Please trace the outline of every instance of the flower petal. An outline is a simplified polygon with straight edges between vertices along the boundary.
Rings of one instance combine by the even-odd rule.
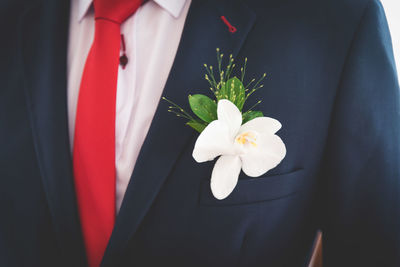
[[[241,161],[239,156],[221,156],[216,162],[213,169],[212,174],[211,181],[210,186],[211,184],[211,190],[215,198],[221,200],[229,196],[234,189],[237,183],[241,168]]]
[[[202,132],[197,139],[195,145],[194,149],[192,153],[193,158],[199,163],[212,160],[218,156],[225,154],[232,154],[233,141],[230,137],[229,126],[223,121],[215,120],[210,123]]]
[[[239,131],[239,134],[244,133],[242,132],[252,131],[256,132],[260,134],[274,134],[282,127],[281,123],[277,120],[269,117],[258,117],[253,119],[242,125]]]
[[[229,128],[231,138],[234,139],[238,132],[242,123],[242,115],[239,109],[231,101],[224,99],[223,99],[218,102],[217,110],[218,120],[220,120],[226,122]]]
[[[245,174],[251,177],[257,177],[262,175],[271,169],[275,167],[282,161],[286,154],[286,149],[285,145],[279,136],[275,135],[270,135],[264,134],[258,136],[257,141],[257,146],[246,146],[246,152],[240,156],[242,161],[242,168]]]

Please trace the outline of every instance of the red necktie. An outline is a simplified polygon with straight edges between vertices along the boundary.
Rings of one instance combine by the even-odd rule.
[[[116,95],[120,46],[120,24],[136,11],[142,0],[94,0],[95,18],[95,31],[94,40],[86,62],[81,82],[76,115],[73,155],[74,179],[82,230],[88,261],[90,267],[99,267],[114,225],[115,219],[115,130]]]

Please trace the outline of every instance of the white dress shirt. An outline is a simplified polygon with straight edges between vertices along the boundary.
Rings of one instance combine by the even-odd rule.
[[[140,150],[148,131],[174,60],[178,47],[191,0],[154,0],[146,3],[139,8],[134,15],[128,18],[121,26],[121,32],[124,36],[126,44],[126,54],[129,60],[125,69],[119,68],[117,87],[116,120],[116,210],[119,211],[127,186]],[[72,0],[71,7],[67,69],[68,85],[67,91],[68,99],[69,133],[72,151],[73,143],[76,110],[81,79],[86,59],[93,41],[95,21],[92,0]]]

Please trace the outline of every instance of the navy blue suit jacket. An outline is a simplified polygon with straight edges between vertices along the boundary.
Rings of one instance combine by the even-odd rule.
[[[284,126],[278,133],[287,146],[287,156],[279,166],[260,178],[250,179],[242,174],[235,190],[227,199],[220,201],[212,198],[209,181],[213,163],[196,164],[191,155],[197,134],[181,120],[167,112],[167,103],[160,103],[134,170],[110,241],[103,258],[102,267],[127,266],[307,266],[316,230],[323,230],[324,266],[400,266],[400,111],[399,90],[390,37],[383,9],[378,0],[193,0],[176,57],[163,94],[187,107],[187,94],[207,92],[203,63],[215,64],[215,50],[218,46],[227,54],[231,53],[240,61],[248,57],[248,73],[257,76],[265,72],[269,77],[255,99],[262,98],[264,102],[258,107],[265,115],[278,119]],[[0,8],[0,266],[10,267],[29,266],[86,266],[86,262],[75,198],[67,123],[66,86],[66,58],[69,18],[69,0],[2,0]],[[219,17],[224,15],[238,30],[230,33]]]

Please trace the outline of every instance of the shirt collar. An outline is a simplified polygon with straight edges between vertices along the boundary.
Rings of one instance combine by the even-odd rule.
[[[164,9],[169,13],[175,18],[179,17],[182,11],[187,0],[151,0],[154,2]],[[77,1],[78,11],[78,20],[81,21],[85,16],[89,10],[93,1],[94,0],[74,0]]]

